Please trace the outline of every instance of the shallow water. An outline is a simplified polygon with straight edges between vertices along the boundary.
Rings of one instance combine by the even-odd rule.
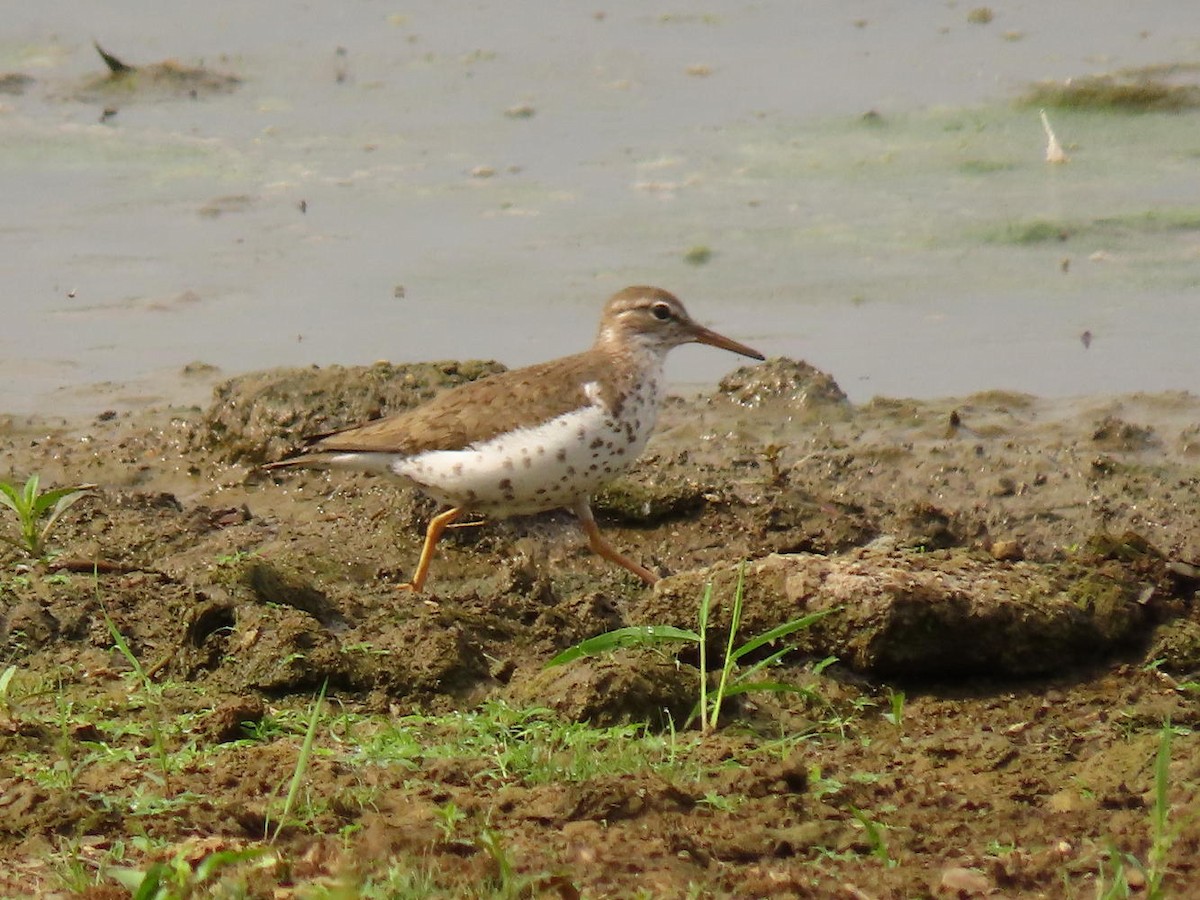
[[[4,333],[0,335],[0,409],[68,414],[161,400],[201,402],[210,379],[178,374],[193,359],[231,373],[277,365],[490,357],[515,366],[585,346],[603,297],[627,283],[656,283],[680,293],[699,319],[770,354],[801,357],[830,372],[856,401],[878,394],[932,397],[1000,387],[1053,396],[1194,387],[1200,379],[1190,322],[1200,253],[1200,135],[1195,115],[1050,114],[1073,162],[1048,167],[1037,112],[1010,103],[1028,81],[1196,58],[1200,32],[1185,4],[1092,2],[994,4],[991,24],[970,24],[962,4],[900,9],[885,3],[763,3],[714,7],[708,15],[629,0],[591,9],[530,3],[295,5],[218,3],[167,12],[152,2],[26,4],[10,12],[0,47],[0,68],[38,79],[22,96],[0,97]],[[242,77],[238,91],[195,100],[102,95],[81,90],[101,70],[91,38],[133,64],[176,58]],[[679,383],[713,382],[740,361],[705,347],[674,353],[670,374]],[[1015,241],[1041,220],[1070,231],[1068,240]],[[706,265],[688,265],[684,255],[695,246],[712,250]],[[526,104],[532,116],[505,115]]]

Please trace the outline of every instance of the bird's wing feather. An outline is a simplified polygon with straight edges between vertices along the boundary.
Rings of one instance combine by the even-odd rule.
[[[413,455],[432,449],[461,449],[488,440],[505,431],[536,425],[593,402],[585,392],[584,384],[597,381],[612,365],[607,357],[594,351],[492,375],[447,391],[415,409],[322,436],[312,441],[304,452],[383,452]],[[601,397],[611,407],[613,399],[602,392]]]

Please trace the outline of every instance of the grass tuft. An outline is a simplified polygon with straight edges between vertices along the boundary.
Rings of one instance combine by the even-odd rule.
[[[1134,73],[1128,75],[1100,75],[1056,81],[1039,82],[1031,86],[1019,101],[1026,106],[1093,111],[1112,111],[1128,113],[1161,112],[1177,112],[1200,108],[1200,86],[1189,84],[1175,84],[1165,79],[1148,74]]]
[[[0,534],[0,540],[21,550],[31,557],[40,558],[44,555],[50,534],[61,517],[68,509],[85,496],[95,485],[81,485],[39,492],[39,476],[35,474],[29,477],[22,488],[0,480],[0,504],[6,507],[16,516],[20,536],[19,540]],[[40,524],[43,518],[47,519],[44,525]]]
[[[547,667],[563,665],[583,657],[608,653],[621,648],[693,643],[698,646],[699,660],[698,701],[688,722],[699,719],[702,733],[716,728],[724,701],[733,696],[754,692],[786,692],[803,694],[816,699],[809,689],[773,680],[759,680],[760,673],[778,663],[793,647],[786,644],[743,670],[739,668],[739,661],[758,650],[810,626],[834,610],[825,610],[785,622],[739,645],[736,640],[743,612],[745,585],[745,561],[738,569],[738,577],[732,602],[728,637],[715,691],[709,692],[708,631],[712,609],[713,582],[707,583],[698,604],[698,630],[694,631],[667,625],[634,626],[618,629],[583,641],[563,651],[548,662]]]

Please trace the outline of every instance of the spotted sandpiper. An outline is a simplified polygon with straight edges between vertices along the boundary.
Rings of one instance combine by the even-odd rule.
[[[644,448],[653,429],[665,393],[663,366],[668,351],[681,344],[698,341],[762,361],[760,352],[695,323],[677,297],[659,288],[635,285],[617,293],[605,304],[596,341],[587,351],[528,367],[504,372],[456,387],[416,409],[310,439],[304,450],[264,468],[303,466],[357,469],[391,475],[450,507],[430,520],[416,570],[406,587],[418,593],[424,586],[436,544],[446,528],[467,511],[502,517],[569,507],[574,512],[594,552],[654,585],[659,576],[620,553],[599,531],[590,508],[590,493],[628,468]]]

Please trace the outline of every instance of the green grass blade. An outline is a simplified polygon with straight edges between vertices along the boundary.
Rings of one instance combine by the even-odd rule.
[[[769,656],[763,659],[758,661],[751,666],[738,673],[733,682],[737,683],[754,678],[760,672],[776,664],[782,657],[793,649],[791,646],[785,646],[776,651]]]
[[[110,869],[108,874],[131,892],[132,900],[153,900],[160,895],[160,890],[163,886],[164,878],[169,875],[170,869],[165,863],[157,862],[144,871],[130,868],[120,868]]]
[[[729,628],[729,638],[727,646],[727,660],[729,652],[732,652],[735,638],[740,628],[744,604],[745,578],[746,563],[744,559],[739,565],[731,615],[731,620]]]
[[[701,635],[705,635],[710,614],[713,585],[711,581],[706,584],[700,602],[698,616],[699,627]]]
[[[476,842],[485,849],[488,854],[496,864],[499,877],[499,885],[502,891],[507,892],[512,886],[514,872],[511,859],[498,834],[489,828],[484,828],[480,832]]]
[[[17,665],[8,665],[0,674],[0,709],[11,710],[12,706],[9,696],[13,680],[17,672]]]
[[[124,636],[108,614],[106,608],[101,604],[102,615],[109,633],[117,649],[129,664],[135,675],[143,685],[149,683],[145,671]]]
[[[23,514],[21,503],[22,496],[14,486],[6,482],[0,481],[0,502],[12,510],[20,516]]]
[[[819,661],[812,664],[810,672],[814,675],[819,675],[827,668],[837,663],[840,658],[830,655]]]
[[[809,627],[835,610],[831,609],[812,613],[803,617],[789,621],[773,628],[749,640],[734,651],[735,660],[765,645],[795,632]]]
[[[42,552],[46,539],[60,516],[96,485],[83,485],[54,489],[38,495],[39,475],[30,476],[21,490],[6,482],[0,482],[0,504],[9,508],[16,514],[22,542],[15,544],[30,555],[39,556]],[[49,511],[49,520],[39,532],[38,520]],[[0,538],[7,543],[16,543],[10,539]]]
[[[306,731],[292,776],[281,816],[271,840],[276,841],[294,806],[308,768],[320,715],[328,684],[328,678],[323,683],[312,709]]]
[[[36,517],[31,510],[30,487],[36,490],[37,476],[31,476],[22,490],[7,483],[0,482],[0,502],[12,509],[17,518],[17,523],[21,538],[19,543],[6,538],[4,542],[14,544],[27,554],[37,555],[37,538]]]
[[[1169,769],[1171,756],[1172,732],[1172,726],[1168,720],[1161,728],[1160,740],[1155,762],[1155,788],[1154,821],[1156,834],[1164,834],[1166,830],[1169,801],[1168,795],[1169,785]]]
[[[35,499],[33,506],[34,515],[40,517],[48,510],[52,510],[55,516],[59,515],[84,496],[96,485],[82,485],[54,489],[44,492]]]
[[[722,703],[725,698],[730,675],[736,664],[734,645],[741,620],[744,602],[744,595],[746,563],[744,559],[739,566],[732,608],[726,649],[717,690],[713,699],[708,723],[711,728],[718,724]]]
[[[808,688],[783,682],[766,681],[752,682],[739,682],[729,685],[725,692],[725,697],[760,691],[775,693],[793,693],[811,696],[815,696],[815,692]]]
[[[614,630],[585,640],[561,652],[546,663],[546,668],[562,665],[584,657],[598,655],[629,647],[653,646],[665,643],[696,642],[700,641],[700,635],[693,631],[672,626],[655,626],[632,626]]]
[[[24,486],[23,497],[23,502],[25,510],[31,512],[35,509],[35,503],[38,491],[39,477],[37,474],[32,474],[27,480]]]
[[[195,868],[194,881],[197,885],[202,885],[213,877],[223,868],[258,859],[270,852],[265,846],[239,850],[217,851],[204,857]]]
[[[865,831],[874,856],[890,868],[894,863],[890,856],[882,828],[863,811],[855,807],[849,807],[852,814],[860,823]]]

